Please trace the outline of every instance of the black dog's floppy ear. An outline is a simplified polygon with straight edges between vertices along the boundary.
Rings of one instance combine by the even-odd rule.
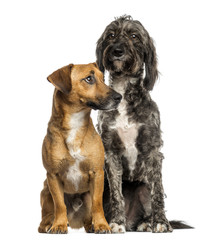
[[[74,65],[72,64],[70,64],[66,66],[61,68],[54,72],[50,75],[47,78],[47,80],[53,84],[57,89],[66,94],[67,94],[71,91],[72,87],[71,82],[71,70]]]
[[[96,52],[96,56],[97,60],[96,62],[101,72],[102,70],[103,74],[105,70],[103,63],[103,50],[102,45],[103,39],[103,35],[102,35],[97,42]]]
[[[145,71],[144,86],[147,90],[151,91],[153,88],[156,81],[158,77],[157,62],[156,50],[152,40],[147,33],[147,41],[145,45],[146,50],[145,51],[144,55]]]

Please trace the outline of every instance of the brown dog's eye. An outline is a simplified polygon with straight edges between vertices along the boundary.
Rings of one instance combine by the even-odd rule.
[[[88,84],[94,84],[95,83],[95,79],[91,76],[88,76],[88,77],[84,79]]]

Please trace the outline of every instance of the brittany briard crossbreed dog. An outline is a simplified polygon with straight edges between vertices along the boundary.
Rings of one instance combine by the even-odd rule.
[[[164,158],[160,150],[163,144],[161,136],[160,121],[160,116],[158,108],[155,102],[151,99],[150,92],[153,88],[158,76],[156,51],[152,39],[146,30],[140,22],[134,20],[129,16],[124,16],[118,18],[109,24],[98,41],[96,51],[97,59],[97,63],[101,71],[109,71],[109,85],[123,97],[118,109],[110,111],[103,111],[99,112],[98,121],[98,130],[102,138],[106,153],[105,166],[106,178],[104,196],[104,207],[105,215],[113,232],[138,231],[166,232],[170,232],[175,228],[189,228],[189,226],[178,221],[168,221],[165,215],[164,204],[164,192],[162,182],[162,161]]]

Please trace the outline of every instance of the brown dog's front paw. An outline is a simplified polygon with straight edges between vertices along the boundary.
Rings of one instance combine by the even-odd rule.
[[[94,225],[94,232],[96,233],[103,234],[107,233],[111,233],[111,229],[107,223],[100,223],[102,224],[98,224]]]
[[[49,229],[48,233],[53,234],[66,234],[68,233],[68,229],[67,224],[65,225],[54,225]]]
[[[51,227],[53,225],[48,225],[42,226],[40,225],[38,229],[38,232],[41,233],[47,233]]]
[[[88,233],[94,233],[94,228],[92,224],[86,224],[85,223],[84,228],[87,234]]]

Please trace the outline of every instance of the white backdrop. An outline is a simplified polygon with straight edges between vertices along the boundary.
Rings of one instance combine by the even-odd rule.
[[[152,97],[158,104],[161,114],[163,137],[165,145],[162,150],[165,156],[163,167],[164,187],[167,195],[166,202],[167,217],[171,220],[176,219],[184,220],[197,228],[193,230],[178,230],[170,234],[128,233],[124,235],[104,236],[108,239],[144,238],[165,239],[181,239],[207,237],[218,239],[221,228],[221,207],[222,159],[221,155],[222,117],[221,109],[222,95],[222,76],[221,72],[222,40],[221,25],[222,19],[220,1],[211,0],[207,1],[172,1],[148,0],[76,1],[67,0],[59,1],[54,0],[50,1],[15,1],[9,1],[0,2],[0,84],[0,109],[1,113],[0,122],[1,169],[0,180],[1,187],[0,208],[0,217],[1,235],[6,234],[4,239],[70,239],[85,238],[102,239],[97,235],[88,235],[81,231],[71,231],[67,236],[52,236],[36,233],[40,220],[40,209],[39,196],[46,173],[41,163],[41,145],[51,113],[53,86],[46,80],[47,76],[57,69],[70,63],[86,63],[95,61],[95,52],[96,42],[107,25],[117,16],[129,13],[135,19],[141,21],[155,41],[159,62],[160,78],[152,93]],[[93,119],[96,124],[96,112],[93,112]]]

